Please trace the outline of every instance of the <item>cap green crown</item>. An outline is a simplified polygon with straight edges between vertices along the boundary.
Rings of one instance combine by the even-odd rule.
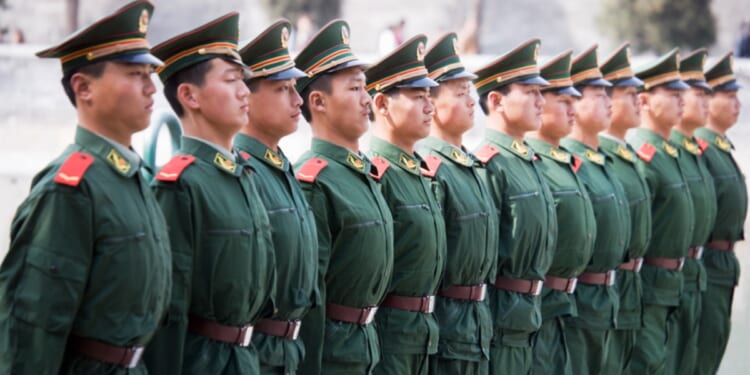
[[[242,60],[237,50],[237,45],[239,30],[239,13],[231,12],[197,28],[174,37],[152,48],[152,53],[164,61],[164,65],[156,70],[163,83],[174,74],[185,68],[216,57],[224,58],[243,66]]]
[[[644,82],[643,89],[646,90],[650,90],[656,87],[669,84],[675,82],[682,82],[679,71],[678,48],[674,48],[674,49],[662,56],[656,61],[650,64],[636,70],[636,76]]]
[[[373,95],[378,92],[384,92],[400,83],[425,78],[429,75],[424,63],[425,47],[427,40],[426,36],[422,35],[417,35],[399,46],[389,55],[385,57],[379,62],[373,65],[366,70],[367,84],[366,88],[369,94]]]
[[[703,72],[704,66],[708,53],[705,48],[701,48],[692,52],[687,56],[681,59],[679,63],[679,70],[681,79],[690,85],[701,88],[707,91],[711,91],[711,87],[706,83],[706,79]]]
[[[37,52],[36,56],[44,58],[60,58],[64,75],[86,65],[105,60],[114,60],[128,56],[134,57],[138,55],[151,56],[151,61],[145,60],[141,62],[152,62],[156,65],[160,62],[149,54],[149,44],[145,37],[154,7],[149,1],[139,0],[128,4],[106,17],[89,26],[74,33],[59,45]]]
[[[288,49],[289,37],[292,25],[288,20],[284,19],[278,21],[269,27],[258,36],[239,51],[243,61],[253,72],[253,78],[261,78],[293,68],[295,65],[289,53]]]
[[[601,64],[600,69],[604,79],[614,83],[621,80],[631,79],[635,77],[631,64],[631,55],[630,44],[626,42],[619,47],[605,62]]]
[[[436,81],[461,78],[475,79],[477,75],[468,72],[458,56],[459,51],[457,34],[452,32],[445,35],[436,42],[427,52],[424,58],[424,64],[428,71],[428,77]]]
[[[602,86],[608,86],[608,82],[603,79],[603,75],[598,66],[598,57],[597,55],[598,45],[595,44],[575,58],[572,62],[571,69],[571,79],[575,85],[584,84],[582,85],[590,84]]]
[[[488,92],[503,86],[516,82],[522,81],[528,78],[540,78],[537,62],[538,55],[541,44],[540,40],[535,38],[523,43],[516,48],[476,71],[477,78],[474,81],[477,91],[480,96]]]
[[[570,50],[558,55],[546,63],[540,70],[540,75],[551,84],[545,88],[545,90],[572,86],[573,82],[571,78],[571,66],[572,50]]]
[[[733,70],[733,52],[729,52],[724,56],[713,66],[705,72],[705,77],[708,83],[712,88],[713,90],[724,91],[735,91],[742,87],[737,82]]]
[[[326,25],[316,34],[311,39],[308,43],[299,53],[295,59],[296,66],[307,74],[308,78],[301,78],[297,80],[297,90],[301,92],[319,75],[328,72],[339,70],[345,67],[364,66],[363,62],[359,61],[352,51],[349,44],[350,32],[349,24],[345,21],[340,19],[331,21]]]

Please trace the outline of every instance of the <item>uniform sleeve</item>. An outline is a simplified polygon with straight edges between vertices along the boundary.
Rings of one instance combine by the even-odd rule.
[[[58,373],[64,357],[67,342],[86,288],[95,239],[92,231],[95,226],[91,200],[80,191],[85,187],[50,186],[38,194],[33,193],[19,208],[12,225],[10,249],[0,269],[0,374],[46,374]]]
[[[504,246],[508,246],[507,242],[503,241],[508,239],[507,236],[503,236],[503,230],[504,224],[507,224],[507,228],[512,228],[512,223],[503,223],[503,209],[505,189],[506,187],[504,174],[501,168],[496,162],[491,161],[486,166],[483,174],[481,174],[483,181],[488,190],[495,208],[495,212],[497,216],[496,222],[499,226],[495,230],[497,234],[495,241],[498,252],[498,261],[493,274],[496,275],[499,270],[503,268],[504,257],[499,254],[509,254],[511,249],[505,249]],[[494,283],[494,280],[489,281]]]
[[[323,347],[324,343],[325,331],[327,293],[325,278],[331,255],[332,239],[329,216],[329,205],[324,192],[317,185],[301,183],[303,192],[313,211],[317,230],[318,246],[318,287],[320,298],[320,304],[311,309],[303,319],[301,330],[301,335],[306,351],[305,357],[300,367],[300,374],[317,374],[321,372]]]
[[[656,197],[659,190],[659,183],[660,177],[658,172],[655,168],[651,167],[649,163],[639,159],[636,164],[636,167],[641,174],[645,180],[647,184],[650,196],[651,205],[653,205]]]
[[[150,342],[144,355],[144,359],[150,373],[159,374],[178,373],[183,363],[184,345],[187,332],[189,307],[190,303],[193,256],[197,233],[194,229],[196,226],[192,208],[192,200],[187,190],[183,190],[177,183],[170,184],[157,182],[153,189],[157,201],[161,208],[167,223],[170,242],[173,266],[173,287],[167,315],[165,320]]]

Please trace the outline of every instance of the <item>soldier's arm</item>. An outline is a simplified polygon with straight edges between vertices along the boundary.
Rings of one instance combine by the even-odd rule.
[[[66,345],[88,282],[90,265],[95,241],[92,200],[77,187],[55,185],[40,187],[47,190],[25,201],[17,212],[12,227],[10,249],[0,269],[0,374],[28,374],[59,373],[66,349]]]

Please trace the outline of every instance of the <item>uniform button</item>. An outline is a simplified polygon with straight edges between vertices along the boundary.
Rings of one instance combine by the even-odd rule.
[[[52,273],[55,273],[55,275],[58,271],[58,269],[56,265],[52,265],[49,267],[49,271]]]

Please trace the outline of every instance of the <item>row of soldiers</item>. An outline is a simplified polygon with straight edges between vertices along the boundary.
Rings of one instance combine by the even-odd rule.
[[[150,48],[145,38],[153,5],[138,0],[37,55],[61,59],[65,91],[76,108],[79,122],[73,145],[34,178],[30,194],[17,211],[12,225],[10,250],[0,270],[0,373],[311,374],[715,374],[728,339],[731,303],[739,272],[733,246],[742,236],[748,193],[725,132],[737,121],[739,106],[730,53],[704,74],[704,48],[679,60],[675,49],[637,72],[632,71],[627,43],[599,66],[596,45],[574,59],[570,50],[537,67],[540,40],[530,40],[471,74],[458,57],[456,34],[448,33],[425,52],[426,37],[416,35],[373,66],[360,61],[349,47],[349,25],[341,19],[328,23],[293,60],[287,49],[291,24],[277,21],[243,48],[238,47],[238,14],[234,12]],[[155,68],[184,131],[178,154],[147,181],[140,157],[131,149],[131,135],[147,127],[156,90],[150,76]],[[301,114],[314,133],[311,147],[293,168],[277,144],[296,129]],[[472,81],[487,119],[487,135],[474,154],[462,146],[462,137],[473,125]],[[372,139],[368,155],[360,152],[359,141],[372,122]]]

